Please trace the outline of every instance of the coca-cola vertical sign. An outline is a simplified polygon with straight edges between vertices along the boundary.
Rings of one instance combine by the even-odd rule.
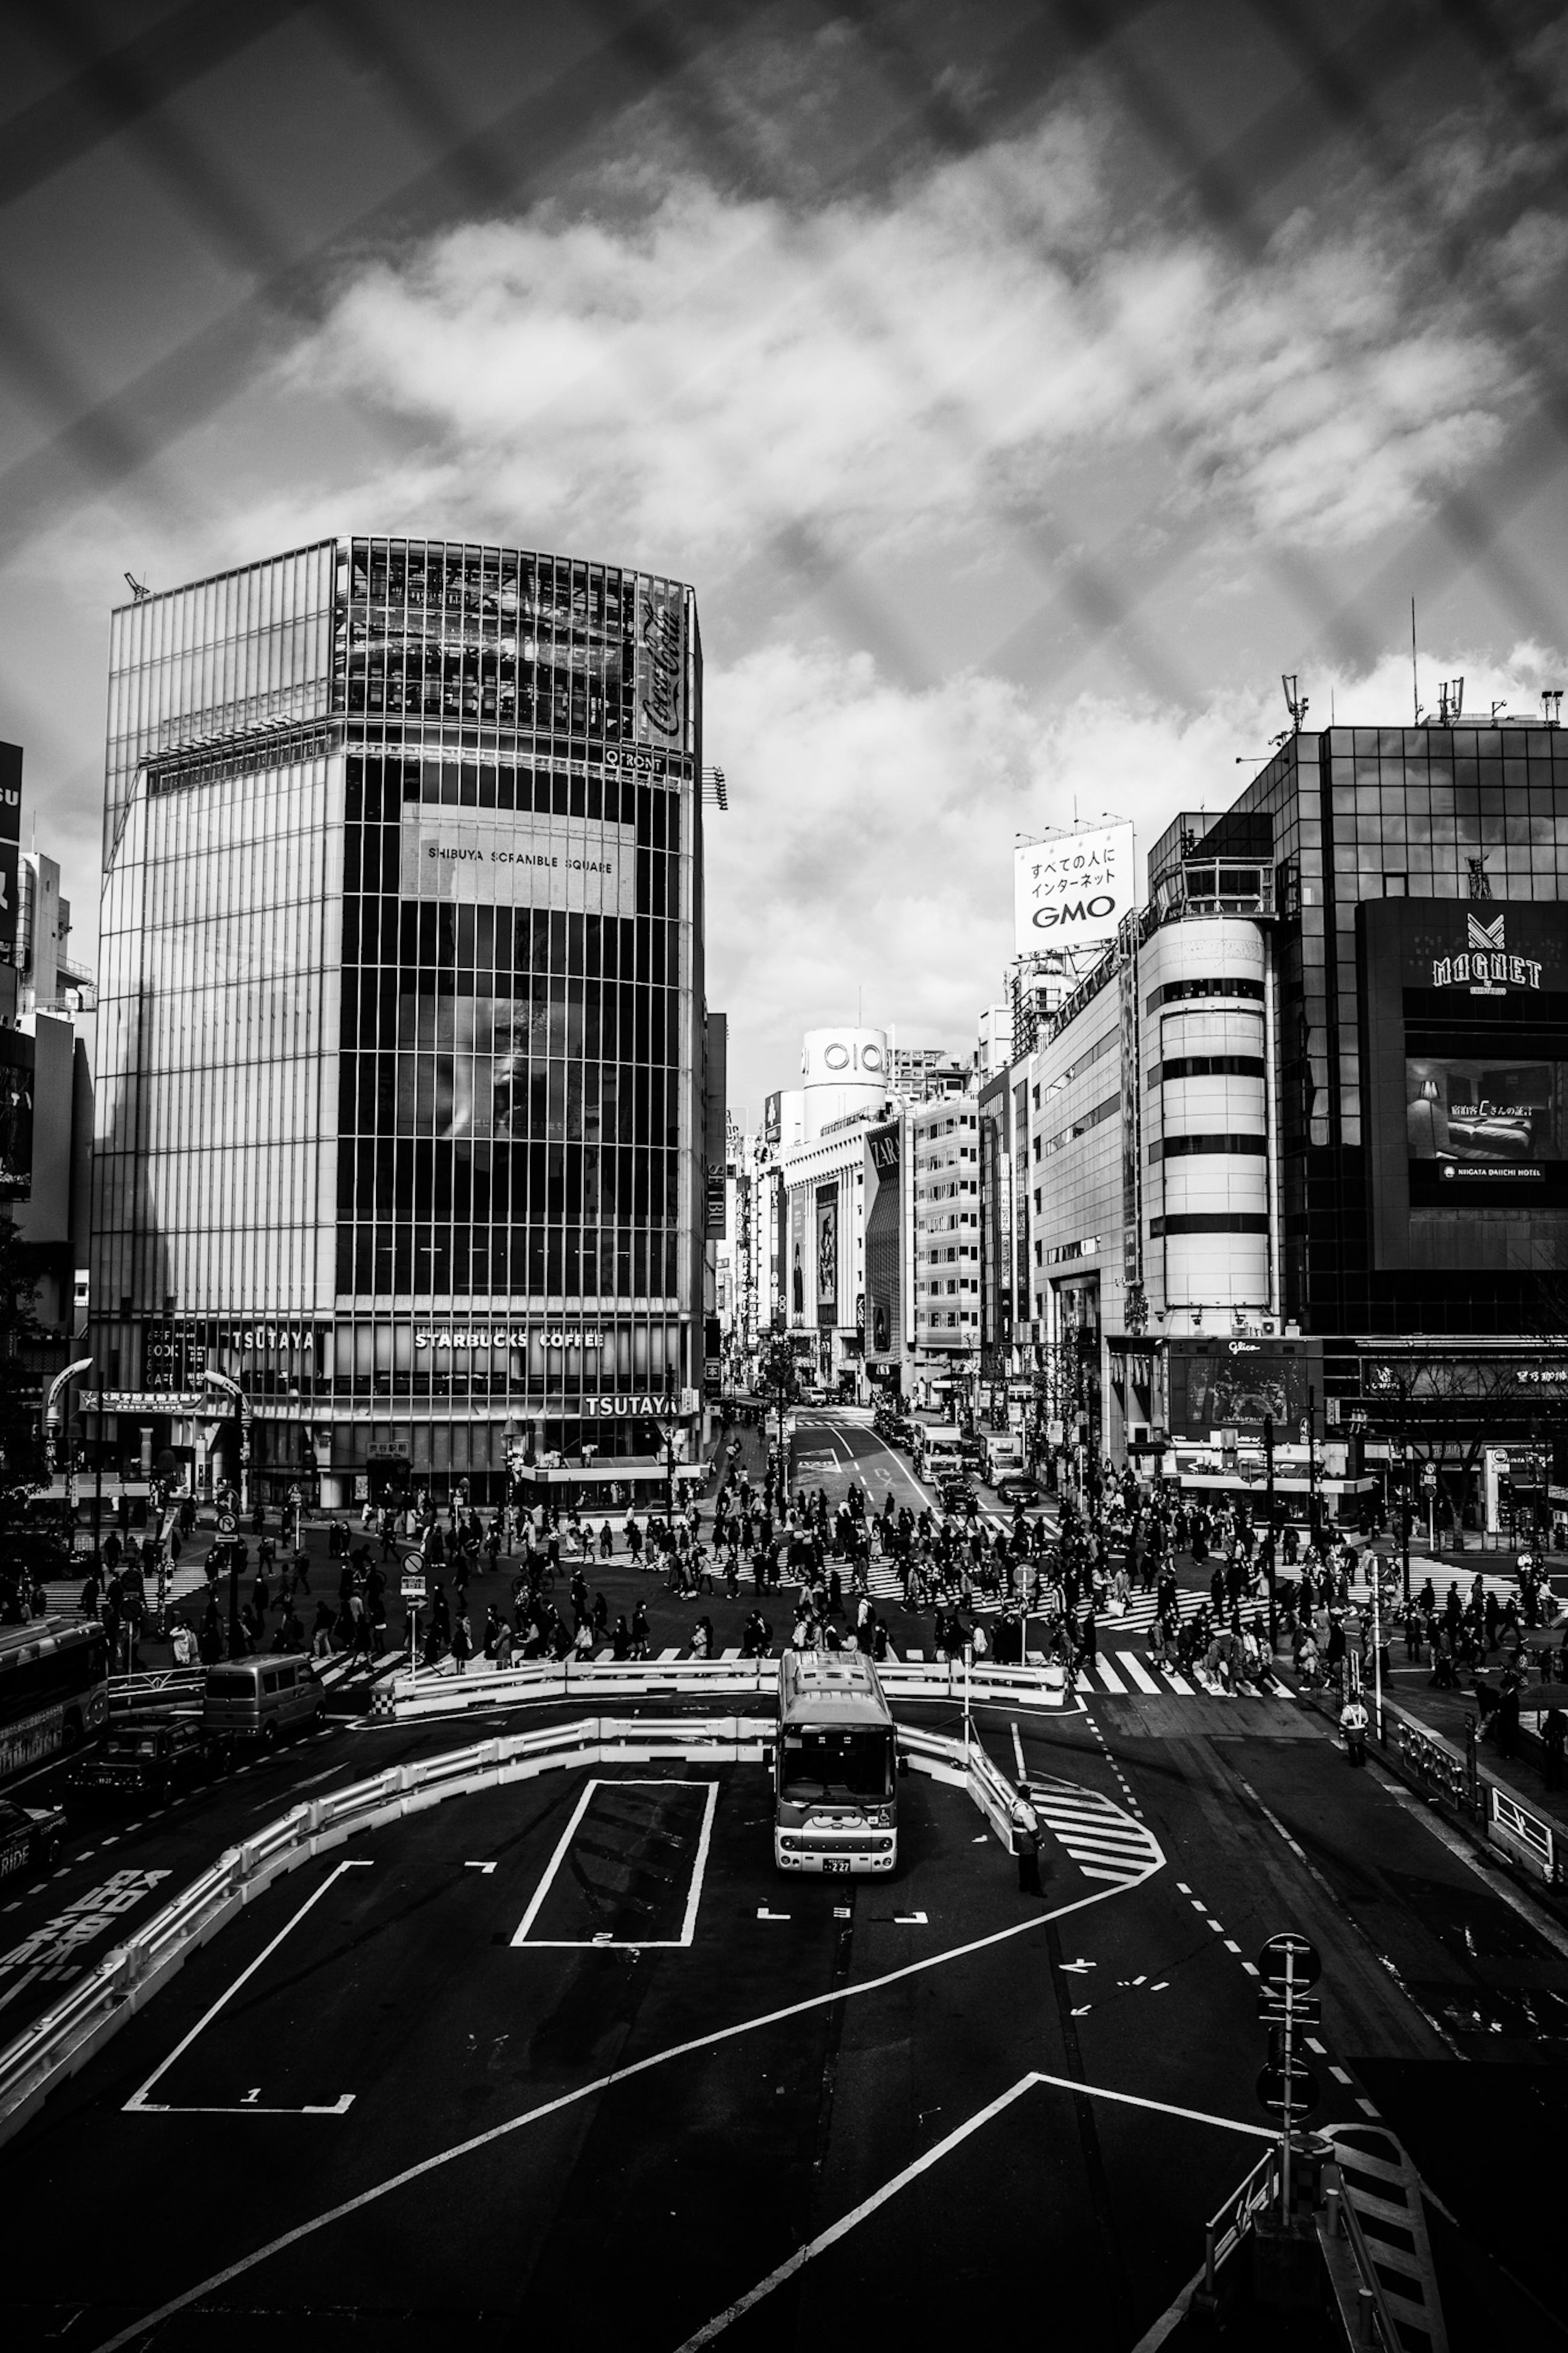
[[[21,746],[0,742],[0,965],[14,965],[17,952],[19,909],[19,857],[23,752]]]
[[[637,585],[637,731],[640,741],[674,749],[684,748],[686,723],[686,675],[687,660],[685,593],[680,585],[641,576]]]

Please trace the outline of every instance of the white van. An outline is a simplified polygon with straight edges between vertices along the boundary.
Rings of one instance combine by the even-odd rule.
[[[956,1425],[931,1425],[917,1424],[914,1465],[918,1478],[931,1484],[946,1471],[957,1474],[963,1467],[962,1449],[963,1434]]]

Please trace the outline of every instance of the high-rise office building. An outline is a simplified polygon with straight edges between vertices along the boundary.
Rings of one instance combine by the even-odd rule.
[[[325,1501],[426,1482],[498,1496],[510,1460],[592,1449],[603,1461],[687,1451],[700,1409],[705,1210],[701,662],[694,595],[682,584],[601,564],[436,540],[331,540],[124,607],[113,618],[106,801],[93,1305],[95,1354],[127,1417],[199,1478],[237,1469],[238,1438],[209,1377],[224,1376],[250,1419],[252,1468],[274,1490],[318,1471]]]

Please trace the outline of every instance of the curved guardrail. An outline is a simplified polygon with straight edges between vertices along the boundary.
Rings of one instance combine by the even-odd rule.
[[[778,1660],[767,1657],[753,1660],[527,1661],[501,1670],[395,1676],[373,1699],[371,1713],[405,1721],[525,1703],[610,1694],[619,1696],[707,1696],[742,1694],[771,1698],[777,1690]],[[878,1663],[877,1674],[889,1700],[929,1700],[961,1705],[966,1692],[973,1704],[1003,1701],[1024,1707],[1058,1712],[1081,1706],[1045,1668],[991,1665],[965,1669],[961,1662],[889,1662]]]

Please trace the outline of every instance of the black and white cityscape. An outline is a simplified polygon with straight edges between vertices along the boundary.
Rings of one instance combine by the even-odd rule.
[[[0,2094],[6,2353],[490,2351],[822,2353],[1060,2335],[1088,2353],[1438,2353],[1568,2344],[1561,2216],[1568,2115],[1568,31],[1545,2],[695,0],[16,0],[0,39]]]

